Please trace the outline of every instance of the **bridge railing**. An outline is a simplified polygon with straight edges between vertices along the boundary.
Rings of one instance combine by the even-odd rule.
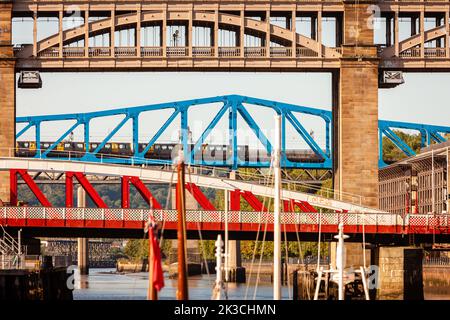
[[[303,47],[297,47],[296,50],[296,56],[299,57],[318,57],[318,53],[315,51],[309,48]]]
[[[111,56],[111,48],[109,47],[89,47],[88,51],[89,53],[89,57],[107,57]]]
[[[141,56],[144,57],[162,57],[163,55],[163,47],[141,47]]]
[[[137,55],[137,48],[135,47],[115,47],[114,49],[116,58],[117,57],[133,57]]]
[[[62,47],[63,58],[84,58],[86,47]],[[267,47],[244,47],[244,57],[253,58],[262,58],[267,57]],[[215,57],[215,47],[203,46],[205,47],[192,47],[192,57]],[[114,47],[114,57],[137,57],[138,49],[130,46],[128,47]],[[111,57],[111,47],[87,47],[89,57]],[[241,47],[218,47],[218,57],[241,57]],[[142,58],[151,57],[163,57],[163,47],[141,47],[140,52]],[[169,47],[166,48],[167,57],[189,57],[189,47]],[[270,57],[292,57],[292,47],[270,47]],[[310,48],[302,47],[296,47],[296,58],[314,57],[318,57],[318,53]],[[39,52],[37,57],[48,58],[60,58],[59,47],[52,47]],[[341,47],[332,48],[341,54]],[[15,48],[16,55],[20,52],[23,48]],[[430,51],[431,56],[434,54]],[[406,51],[405,55],[409,55]]]
[[[172,57],[185,57],[189,55],[189,48],[187,47],[167,47],[166,50],[167,56]]]
[[[68,58],[75,57],[84,57],[85,55],[85,48],[83,47],[64,47],[63,50],[63,57],[70,57]]]
[[[192,55],[195,57],[210,57],[214,56],[214,47],[193,47],[192,50]]]
[[[430,266],[450,266],[450,257],[424,257],[423,261],[423,265]]]
[[[440,228],[450,228],[450,214],[431,215],[423,214],[411,214],[403,217],[397,214],[381,213],[377,214],[367,213],[344,213],[334,212],[330,213],[302,212],[281,212],[281,224],[338,226],[339,222],[349,226],[394,226]],[[79,221],[83,220],[96,221],[135,221],[144,222],[148,221],[151,210],[147,209],[83,208],[59,208],[37,207],[1,207],[0,212],[0,219],[4,225],[7,221],[18,220],[48,220],[57,221],[66,220]],[[254,212],[232,211],[228,214],[228,223],[235,224],[273,224],[273,212]],[[186,223],[225,223],[225,211],[209,211],[189,210],[186,214]],[[152,214],[156,221],[177,222],[177,210],[155,210]]]
[[[8,150],[9,157],[33,157],[39,159],[47,159],[49,155],[52,160],[73,161],[91,161],[94,159],[101,163],[110,163],[137,166],[153,166],[157,165],[161,166],[162,170],[169,171],[173,171],[172,163],[166,160],[162,160],[132,156],[99,153],[93,154],[82,151],[73,151],[51,150],[47,156],[46,149],[9,148],[0,148],[0,150]],[[364,198],[360,195],[339,191],[297,181],[285,180],[282,181],[287,190],[305,192],[306,189],[312,196],[318,196],[329,199],[337,199],[357,205],[362,205]],[[199,165],[188,165],[188,173],[211,176],[221,178],[228,178],[232,169],[225,167],[219,167]],[[244,171],[239,171],[239,177],[247,182],[268,185],[273,185],[273,177],[261,174],[255,172],[251,173]],[[315,193],[311,192],[312,189]]]

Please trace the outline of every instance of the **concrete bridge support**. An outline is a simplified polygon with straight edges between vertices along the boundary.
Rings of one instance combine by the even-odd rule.
[[[424,300],[423,281],[423,270],[422,266],[423,254],[423,248],[403,247],[380,247],[377,251],[377,259],[379,268],[378,275],[377,299],[382,300]]]
[[[227,270],[228,274],[225,278],[228,282],[245,283],[246,281],[246,269],[242,265],[241,257],[240,240],[228,240],[227,248],[228,252],[228,260],[227,258],[228,268]],[[228,210],[232,210],[230,203],[230,198],[229,193],[225,200],[225,205]],[[236,178],[236,172],[231,170],[229,178],[235,180]]]
[[[9,156],[10,152],[9,148],[14,148],[15,144],[15,62],[13,54],[12,39],[12,17],[12,1],[6,0],[0,0],[0,156]],[[4,171],[0,173],[0,199],[4,202],[9,202],[10,192],[9,173]]]
[[[371,25],[372,14],[371,5],[376,4],[376,1],[366,1],[344,0],[343,44],[340,71],[333,74],[333,120],[334,136],[333,157],[334,187],[340,200],[349,200],[349,196],[341,193],[360,195],[360,198],[355,197],[351,200],[372,207],[378,207],[378,147],[378,93],[378,64],[377,51],[373,41],[373,29]],[[347,254],[346,266],[362,266],[364,261],[362,244],[352,243],[345,243]],[[337,246],[332,242],[331,247],[331,262],[335,263],[333,256]],[[370,259],[365,258],[368,264]]]
[[[186,245],[188,256],[188,263],[192,263],[199,259],[202,260],[202,258],[199,246],[199,240],[187,240]],[[186,203],[185,204],[186,210],[200,210],[199,205],[195,199],[190,192],[186,191],[185,194],[185,199]],[[172,207],[175,211],[176,207],[176,187],[174,186],[171,191],[171,199]],[[172,248],[171,246],[172,255],[177,256],[178,240],[172,240]]]
[[[362,204],[373,207],[378,207],[378,151],[376,147],[378,143],[378,65],[377,50],[373,42],[373,30],[370,26],[372,15],[370,7],[375,1],[366,1],[344,0],[344,16],[342,56],[340,72],[334,74],[333,85],[334,96],[333,100],[334,142],[333,164],[334,168],[334,186],[337,191],[361,195]]]
[[[77,251],[78,268],[81,275],[85,275],[89,274],[89,255],[88,244],[89,242],[87,238],[78,238],[77,244],[78,244],[77,248],[78,252]],[[77,207],[86,207],[86,193],[82,187],[80,186],[77,191]]]
[[[450,213],[450,148],[447,148],[447,166],[446,170],[447,176],[447,195],[446,212],[449,213]]]
[[[246,269],[242,265],[241,257],[240,240],[228,240],[228,250],[229,254],[228,263],[229,273],[227,278],[228,282],[245,283],[246,281]]]

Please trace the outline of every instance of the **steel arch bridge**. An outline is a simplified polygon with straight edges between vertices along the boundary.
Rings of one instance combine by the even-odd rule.
[[[66,158],[66,160],[74,160],[123,164],[138,164],[155,165],[170,164],[171,160],[151,159],[144,157],[169,126],[173,124],[180,116],[180,141],[186,162],[193,165],[218,166],[235,168],[242,167],[270,167],[270,156],[272,152],[272,145],[269,139],[248,110],[247,105],[251,105],[271,110],[282,116],[282,167],[290,168],[332,169],[332,111],[238,95],[221,96],[155,104],[86,113],[49,115],[22,117],[17,117],[16,122],[25,126],[15,135],[17,140],[30,129],[35,128],[34,140],[39,151],[33,157],[44,159],[48,158],[58,145],[80,126],[84,129],[83,140],[85,150],[78,157]],[[387,165],[382,158],[383,137],[386,137],[407,156],[414,156],[415,152],[394,130],[398,129],[413,130],[420,133],[422,147],[447,141],[445,134],[450,134],[450,126],[443,126],[383,120],[379,120],[378,124],[379,132],[379,167]],[[228,125],[229,139],[226,158],[209,160],[198,156],[205,141],[223,117],[228,117]],[[238,152],[239,144],[237,132],[238,128],[238,115],[246,123],[263,147],[265,153],[269,156],[264,159],[242,159]],[[189,143],[189,128],[188,124],[189,112],[194,105],[206,107],[213,103],[221,103],[220,108],[195,142]],[[132,122],[132,152],[131,157],[104,157],[100,152],[116,133],[130,121]],[[159,110],[172,110],[171,114],[143,148],[139,148],[139,119],[144,113]],[[91,142],[90,133],[93,120],[112,116],[123,116],[121,120],[108,135],[93,148],[89,148]],[[297,137],[304,141],[311,149],[309,158],[299,161],[292,161],[288,156],[289,151],[286,146],[286,133],[288,125],[292,126]],[[50,145],[44,149],[40,148],[41,144],[41,129],[42,123],[71,120],[75,123],[71,126]],[[312,134],[306,130],[301,117],[307,115],[318,119],[323,123],[325,142],[323,149]]]

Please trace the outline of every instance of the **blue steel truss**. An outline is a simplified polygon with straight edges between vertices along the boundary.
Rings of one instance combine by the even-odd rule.
[[[72,160],[126,164],[169,164],[170,160],[149,159],[144,157],[150,149],[157,141],[163,133],[175,120],[180,114],[181,122],[181,142],[186,162],[192,164],[214,166],[225,166],[235,169],[239,167],[270,167],[270,161],[240,159],[238,155],[237,118],[239,114],[259,140],[268,154],[272,153],[272,145],[261,129],[248,111],[245,105],[254,105],[273,110],[282,117],[282,165],[287,168],[332,169],[331,137],[332,115],[331,111],[284,103],[237,95],[227,95],[214,97],[125,108],[87,113],[50,115],[23,117],[17,117],[16,122],[25,124],[24,128],[17,133],[16,140],[31,128],[35,127],[35,138],[36,146],[41,146],[41,125],[45,122],[71,120],[75,120],[74,124],[63,133],[52,145],[41,152],[36,153],[35,157],[45,158],[73,131],[81,125],[84,130],[84,142],[86,149],[83,156]],[[380,154],[379,163],[381,167],[386,165],[382,158],[383,135],[387,137],[402,151],[409,157],[416,153],[392,130],[399,129],[407,129],[420,131],[422,138],[422,146],[429,145],[432,141],[439,142],[447,141],[442,134],[450,133],[450,127],[379,120],[379,146]],[[229,143],[231,154],[227,159],[214,160],[210,161],[195,157],[201,148],[210,133],[228,112]],[[222,106],[197,141],[193,142],[193,148],[188,148],[188,137],[189,133],[188,122],[189,109],[194,106],[211,104],[212,103],[222,103]],[[110,140],[128,121],[132,121],[132,144],[133,156],[129,158],[106,158],[100,157],[99,153]],[[145,112],[164,109],[172,109],[171,115],[148,142],[143,150],[139,152],[139,116]],[[287,123],[291,124],[299,136],[308,144],[315,156],[315,162],[305,161],[295,162],[288,159],[286,155],[286,127]],[[90,136],[90,123],[92,119],[120,115],[124,116],[123,120],[100,142],[94,150],[89,150]],[[300,122],[296,114],[314,116],[323,120],[325,125],[325,146],[323,150]]]

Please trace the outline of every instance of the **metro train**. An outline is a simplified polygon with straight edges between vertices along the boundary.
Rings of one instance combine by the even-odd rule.
[[[203,144],[201,148],[201,152],[197,152],[194,157],[195,160],[214,161],[226,161],[232,154],[231,148],[227,145],[207,144]],[[86,150],[84,142],[70,142],[66,141],[60,143],[51,151],[47,155],[47,157],[66,157],[79,158],[83,156]],[[146,159],[170,160],[177,155],[180,145],[175,143],[156,143],[149,148],[145,155]],[[134,154],[132,144],[123,142],[108,142],[97,152],[105,157],[128,157]],[[260,149],[249,149],[248,145],[238,145],[237,155],[239,160],[249,162],[265,162],[270,161],[271,157],[266,150]],[[16,144],[16,156],[23,157],[34,157],[39,151],[44,153],[54,142],[40,142],[40,148],[36,148],[36,142],[32,141],[18,141]],[[322,158],[318,156],[311,150],[299,150],[292,149],[285,152],[288,160],[295,162],[321,162]],[[89,151],[92,152],[99,146],[100,142],[93,142],[89,144]],[[138,143],[139,152],[141,152],[148,146],[144,143]],[[195,145],[189,144],[191,151]]]

